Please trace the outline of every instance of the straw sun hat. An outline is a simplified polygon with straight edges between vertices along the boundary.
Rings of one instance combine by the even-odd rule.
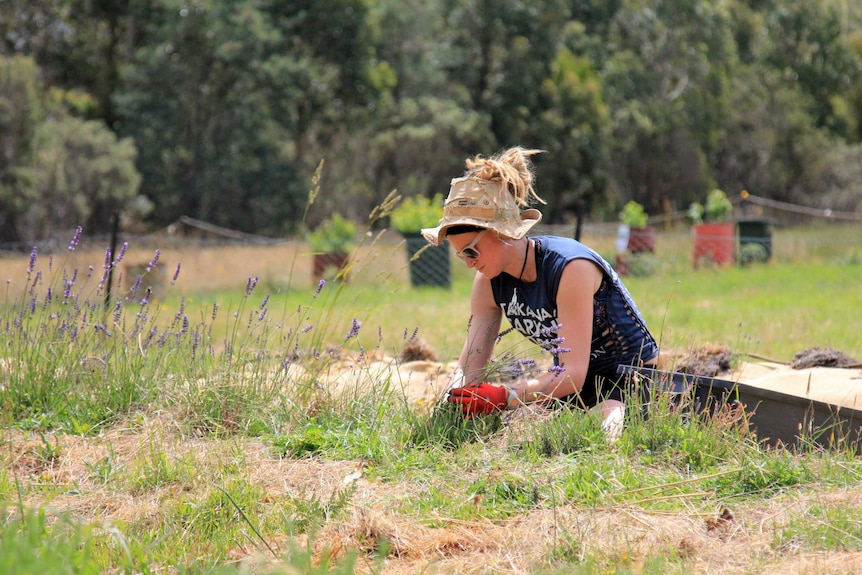
[[[530,229],[542,219],[541,211],[532,208],[521,210],[505,183],[469,176],[452,179],[448,196],[444,204],[443,217],[439,226],[432,228],[425,228],[421,230],[423,237],[434,246],[440,245],[445,240],[447,229],[453,226],[468,225],[491,229],[508,238],[519,239],[525,236]]]

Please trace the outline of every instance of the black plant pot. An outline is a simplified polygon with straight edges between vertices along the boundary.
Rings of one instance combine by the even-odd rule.
[[[451,274],[450,251],[448,244],[444,243],[438,246],[432,246],[419,234],[405,235],[411,285],[417,287],[422,286],[451,287]]]

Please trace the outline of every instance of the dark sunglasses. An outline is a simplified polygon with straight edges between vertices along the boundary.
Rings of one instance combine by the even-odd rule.
[[[475,247],[481,239],[482,237],[488,230],[486,229],[478,233],[470,243],[461,250],[455,253],[457,257],[463,260],[470,259],[475,259],[479,258],[481,254]]]

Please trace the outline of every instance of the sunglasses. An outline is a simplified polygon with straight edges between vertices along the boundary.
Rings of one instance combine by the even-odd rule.
[[[462,249],[454,254],[462,260],[479,258],[481,254],[475,247],[481,239],[482,237],[488,230],[486,229],[478,233],[470,243]]]

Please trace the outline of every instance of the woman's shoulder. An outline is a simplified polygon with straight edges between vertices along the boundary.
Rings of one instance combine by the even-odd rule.
[[[538,236],[534,238],[541,252],[549,254],[556,254],[563,257],[567,260],[578,258],[594,259],[598,256],[594,251],[584,244],[573,238],[569,238],[560,236]]]

